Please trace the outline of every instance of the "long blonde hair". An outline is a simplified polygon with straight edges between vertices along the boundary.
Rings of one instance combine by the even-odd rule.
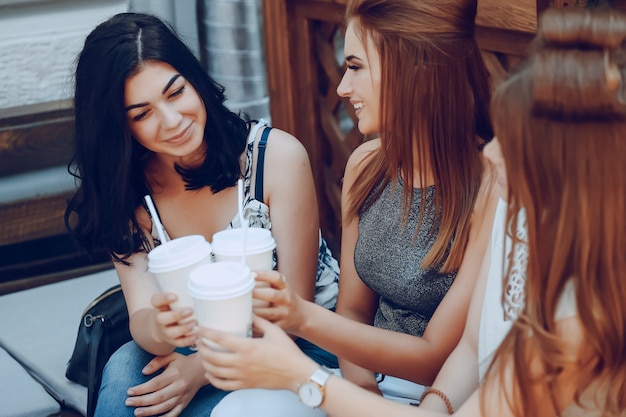
[[[518,213],[524,209],[527,221],[529,254],[525,294],[525,308],[497,352],[486,379],[487,386],[505,380],[513,357],[513,392],[506,399],[516,416],[547,415],[537,397],[537,392],[552,392],[554,383],[567,360],[562,342],[556,335],[556,309],[566,283],[573,282],[586,355],[577,358],[581,370],[569,382],[573,385],[576,402],[592,381],[602,387],[597,406],[604,415],[622,415],[626,407],[626,99],[624,84],[626,60],[626,15],[613,11],[603,11],[550,9],[542,15],[533,51],[528,62],[496,91],[491,105],[495,128],[506,164],[510,198],[507,225],[517,224]],[[553,400],[556,415],[563,408]]]
[[[473,35],[477,2],[472,0],[354,0],[347,4],[346,19],[353,22],[358,35],[363,39],[370,35],[380,56],[381,68],[381,148],[364,160],[359,179],[349,191],[349,206],[346,211],[348,216],[356,216],[377,199],[385,186],[391,181],[396,186],[399,174],[403,179],[403,208],[406,221],[412,204],[414,181],[414,157],[420,170],[422,183],[431,172],[436,186],[435,215],[442,222],[432,249],[423,262],[423,268],[441,265],[441,272],[451,272],[459,267],[469,234],[469,219],[481,184],[482,167],[478,149],[481,145],[477,135],[488,141],[493,137],[488,114],[489,90],[488,74]],[[425,213],[425,201],[422,197],[420,216]]]

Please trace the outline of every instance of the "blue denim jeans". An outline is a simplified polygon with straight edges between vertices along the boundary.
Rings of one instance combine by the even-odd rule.
[[[128,397],[127,390],[131,387],[148,381],[157,374],[146,376],[141,371],[154,356],[140,348],[135,342],[131,341],[119,348],[111,357],[104,368],[100,390],[95,412],[95,417],[134,417],[135,407],[129,407],[125,405],[125,401]],[[192,400],[179,416],[184,417],[208,416],[212,410],[228,392],[220,390],[210,385],[201,388]],[[176,351],[183,354],[192,354],[192,350],[186,349]]]

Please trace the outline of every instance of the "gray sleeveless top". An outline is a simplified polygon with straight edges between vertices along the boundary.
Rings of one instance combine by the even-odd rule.
[[[422,269],[420,265],[432,246],[439,231],[440,222],[436,221],[434,213],[430,209],[434,204],[435,186],[428,187],[426,195],[426,210],[419,233],[415,236],[420,213],[421,189],[415,189],[413,193],[413,203],[407,225],[403,228],[402,183],[400,179],[394,192],[390,181],[378,199],[368,208],[359,213],[358,236],[354,257],[356,271],[363,282],[379,295],[379,304],[375,317],[374,326],[385,329],[417,336],[422,336],[432,315],[452,284],[456,273],[440,274],[436,268]]]

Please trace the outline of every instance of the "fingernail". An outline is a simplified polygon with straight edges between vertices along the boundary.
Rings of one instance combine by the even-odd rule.
[[[152,365],[146,365],[142,370],[143,373],[148,372],[152,370]]]
[[[134,390],[132,389],[128,389],[127,391],[127,395],[132,396],[136,395],[135,394]],[[128,399],[126,400],[127,404],[128,405],[129,405],[128,402],[132,400]]]
[[[125,401],[125,405],[130,407],[134,406],[134,402],[130,399],[126,399]]]

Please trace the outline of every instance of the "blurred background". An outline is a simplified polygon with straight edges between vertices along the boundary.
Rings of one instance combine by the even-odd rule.
[[[0,0],[0,294],[24,284],[23,279],[37,278],[43,282],[86,272],[109,264],[105,254],[86,255],[73,245],[60,220],[66,200],[74,188],[74,183],[66,168],[72,151],[72,73],[77,55],[87,34],[100,22],[116,13],[124,11],[139,11],[155,14],[171,23],[213,77],[227,89],[227,104],[232,110],[246,112],[254,119],[270,119],[269,104],[264,61],[261,0],[20,0]]]
[[[226,87],[227,104],[232,110],[246,112],[254,119],[263,118],[297,137],[308,150],[318,194],[321,228],[335,255],[339,259],[340,226],[340,193],[345,163],[352,150],[365,139],[355,127],[354,109],[337,96],[336,88],[343,73],[343,16],[346,0],[0,0],[0,295],[97,271],[112,266],[105,253],[85,254],[71,241],[62,221],[66,203],[76,186],[67,172],[73,142],[72,69],[85,37],[97,24],[120,11],[140,11],[155,14],[170,22],[216,80]],[[537,17],[547,7],[626,7],[626,0],[479,0],[475,34],[494,86],[526,55],[527,47],[536,30]]]

